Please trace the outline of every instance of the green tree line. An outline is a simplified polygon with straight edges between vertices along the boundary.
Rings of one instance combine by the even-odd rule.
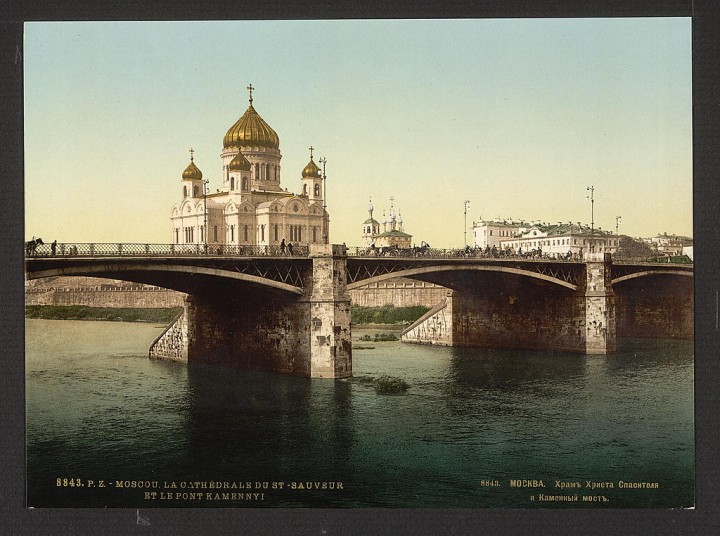
[[[180,312],[182,308],[120,308],[77,306],[47,306],[33,305],[25,307],[25,314],[27,318],[53,319],[64,320],[96,320],[113,321],[170,323]]]
[[[414,322],[430,309],[423,306],[395,307],[391,305],[385,305],[380,307],[371,307],[353,306],[351,320],[353,324],[406,324]]]

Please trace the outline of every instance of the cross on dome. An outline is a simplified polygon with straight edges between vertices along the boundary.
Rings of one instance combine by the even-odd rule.
[[[191,161],[193,161],[194,152],[195,152],[193,148],[191,147],[189,150],[191,157]]]
[[[312,160],[313,156],[314,147],[312,146],[309,147],[310,153],[310,157]]]
[[[252,93],[255,88],[253,87],[251,83],[245,88],[249,91],[249,101],[251,105],[253,101]]]

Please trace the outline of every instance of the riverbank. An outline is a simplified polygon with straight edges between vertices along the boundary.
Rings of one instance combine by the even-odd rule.
[[[351,322],[355,325],[371,326],[374,325],[407,325],[412,323],[426,313],[430,308],[423,306],[396,307],[391,305],[386,305],[379,307],[352,306],[351,313]]]
[[[121,308],[78,306],[31,305],[25,307],[25,318],[36,318],[56,320],[101,320],[110,321],[170,323],[180,312],[182,308]],[[352,324],[370,327],[404,326],[413,322],[429,309],[423,306],[403,307],[394,307],[388,305],[380,307],[352,307]]]
[[[55,320],[84,320],[130,322],[169,323],[181,312],[182,308],[120,308],[77,306],[46,306],[33,305],[25,307],[25,318],[33,318]]]

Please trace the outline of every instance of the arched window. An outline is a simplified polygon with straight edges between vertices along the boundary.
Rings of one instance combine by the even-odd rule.
[[[261,179],[260,174],[260,167],[258,163],[256,163],[255,166],[255,178],[256,180],[260,180]]]
[[[183,186],[183,197],[186,198],[187,196],[187,186]]]
[[[307,195],[307,184],[304,184],[303,187],[303,195]]]
[[[234,190],[235,188],[235,186],[234,177],[231,177],[231,190]]]
[[[314,193],[315,197],[320,197],[320,186],[319,184],[315,184],[314,189]]]
[[[242,189],[243,191],[247,191],[248,187],[247,178],[243,178],[242,181]]]
[[[266,164],[265,173],[265,179],[270,180],[271,176],[270,175],[270,164]]]
[[[193,189],[193,193],[194,197],[197,197],[199,192],[199,188],[196,184]]]

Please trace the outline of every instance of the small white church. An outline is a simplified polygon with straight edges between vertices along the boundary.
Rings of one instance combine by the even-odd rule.
[[[222,162],[222,187],[210,194],[207,189],[209,182],[194,162],[192,148],[189,164],[182,174],[182,200],[171,208],[172,242],[176,244],[186,244],[252,246],[278,246],[282,243],[303,246],[315,243],[327,244],[329,240],[329,220],[324,201],[324,176],[314,161],[310,146],[310,160],[301,173],[301,194],[294,194],[281,187],[281,156],[278,134],[262,119],[253,106],[253,86],[249,84],[249,106],[243,115],[232,125],[223,138],[223,149],[220,155]]]
[[[386,247],[395,247],[399,249],[407,249],[411,247],[412,235],[408,234],[404,231],[402,215],[398,212],[396,217],[395,210],[393,203],[394,199],[391,195],[390,200],[391,204],[387,218],[383,211],[382,233],[380,229],[381,224],[373,218],[374,207],[371,199],[368,205],[369,218],[363,222],[362,241],[365,246]]]

